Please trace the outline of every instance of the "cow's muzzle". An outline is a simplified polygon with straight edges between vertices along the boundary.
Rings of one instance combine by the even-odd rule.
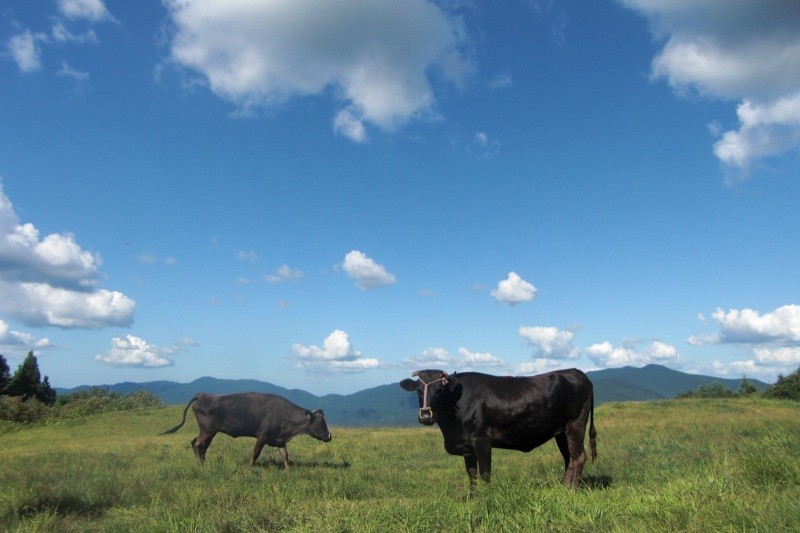
[[[430,407],[425,408],[421,408],[419,411],[418,418],[419,423],[429,426],[435,424],[435,419],[433,411]]]

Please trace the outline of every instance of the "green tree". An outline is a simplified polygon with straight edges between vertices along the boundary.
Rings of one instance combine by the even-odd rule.
[[[770,387],[765,391],[764,395],[769,397],[796,400],[800,402],[800,366],[799,368],[787,376],[779,375],[776,383]]]
[[[49,405],[55,402],[56,394],[50,385],[49,380],[46,375],[43,382],[36,357],[31,350],[24,361],[17,369],[9,381],[5,388],[5,394],[12,396],[21,396],[24,401],[30,398],[35,398]]]
[[[749,396],[758,392],[758,389],[743,375],[739,388],[736,392],[736,396]]]
[[[4,394],[4,390],[8,383],[10,379],[10,369],[4,356],[0,353],[0,394]]]

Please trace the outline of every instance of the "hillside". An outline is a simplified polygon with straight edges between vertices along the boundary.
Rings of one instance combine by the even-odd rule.
[[[126,382],[113,385],[101,385],[113,391],[127,394],[139,390],[146,390],[158,396],[165,404],[185,404],[196,392],[225,393],[253,391],[280,395],[301,406],[309,409],[322,408],[331,424],[341,426],[410,426],[416,424],[417,399],[414,395],[404,391],[396,384],[383,385],[346,395],[331,394],[320,397],[299,389],[288,389],[271,383],[255,380],[231,380],[203,377],[189,383],[162,381],[139,383]],[[642,401],[674,398],[677,394],[696,389],[702,384],[721,383],[732,391],[739,387],[742,379],[728,379],[683,373],[663,366],[652,364],[641,368],[627,367],[587,372],[594,385],[596,406],[607,402],[624,401]],[[82,385],[73,389],[56,389],[59,394],[66,394],[88,388]],[[755,380],[749,381],[760,390],[766,388],[768,384]]]

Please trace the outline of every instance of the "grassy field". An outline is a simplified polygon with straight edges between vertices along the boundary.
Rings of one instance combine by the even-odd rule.
[[[267,447],[255,468],[246,465],[255,440],[218,435],[209,449],[205,466],[196,464],[188,443],[197,434],[193,416],[176,435],[155,436],[180,421],[181,406],[141,412],[110,413],[0,434],[0,529],[21,531],[505,531],[800,531],[800,404],[759,399],[729,399],[606,404],[595,410],[599,459],[585,466],[583,488],[575,491],[560,486],[563,464],[553,441],[528,454],[495,450],[491,485],[480,484],[476,495],[470,496],[462,459],[445,454],[438,428],[390,429],[350,429],[333,427],[334,440],[326,444],[301,435],[288,445],[293,468],[284,472],[275,449]]]

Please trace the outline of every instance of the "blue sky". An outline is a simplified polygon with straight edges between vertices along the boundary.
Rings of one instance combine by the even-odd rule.
[[[190,381],[198,377],[255,378],[320,394],[351,392],[400,380],[421,367],[525,375],[571,366],[586,370],[657,363],[688,372],[771,381],[800,367],[800,5],[794,0],[747,1],[601,0],[594,2],[429,0],[227,1],[10,0],[0,10],[0,347],[13,370],[30,349],[54,386],[160,380]]]

